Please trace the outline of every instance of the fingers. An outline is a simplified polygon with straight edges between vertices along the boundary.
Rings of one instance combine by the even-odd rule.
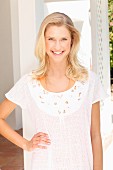
[[[37,137],[33,139],[33,144],[38,144],[36,143],[41,144],[50,144],[50,139],[43,137]]]
[[[50,139],[49,138],[48,134],[42,132],[38,132],[40,133],[35,134],[33,138],[32,139],[32,145],[33,149],[38,148],[43,149],[47,149],[47,145],[50,145],[51,143]]]

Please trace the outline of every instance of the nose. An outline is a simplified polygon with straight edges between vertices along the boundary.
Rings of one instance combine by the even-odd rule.
[[[58,39],[55,43],[55,50],[58,50],[56,51],[60,50],[61,46],[61,44],[59,40]]]

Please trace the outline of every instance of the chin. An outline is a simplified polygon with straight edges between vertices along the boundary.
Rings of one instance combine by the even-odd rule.
[[[69,55],[64,55],[66,56],[51,56],[49,57],[50,61],[57,62],[59,62],[66,61],[68,57],[67,56]]]

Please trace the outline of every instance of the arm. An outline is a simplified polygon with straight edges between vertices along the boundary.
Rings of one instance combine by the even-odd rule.
[[[10,141],[18,146],[23,149],[26,150],[30,151],[36,148],[40,148],[44,149],[47,147],[43,146],[37,144],[48,144],[48,139],[49,141],[47,134],[41,132],[35,135],[34,136],[30,141],[29,141],[25,139],[15,131],[7,124],[5,120],[12,111],[16,108],[16,104],[12,102],[7,99],[5,99],[0,105],[0,134],[2,135]]]
[[[102,143],[100,131],[100,102],[97,102],[93,104],[92,107],[91,123],[91,139],[92,143],[93,159],[93,170],[103,170],[103,158]]]

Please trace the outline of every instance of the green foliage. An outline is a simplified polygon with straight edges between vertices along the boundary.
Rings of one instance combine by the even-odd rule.
[[[108,11],[109,25],[109,41],[110,55],[110,68],[112,72],[113,70],[113,0],[108,0]]]

